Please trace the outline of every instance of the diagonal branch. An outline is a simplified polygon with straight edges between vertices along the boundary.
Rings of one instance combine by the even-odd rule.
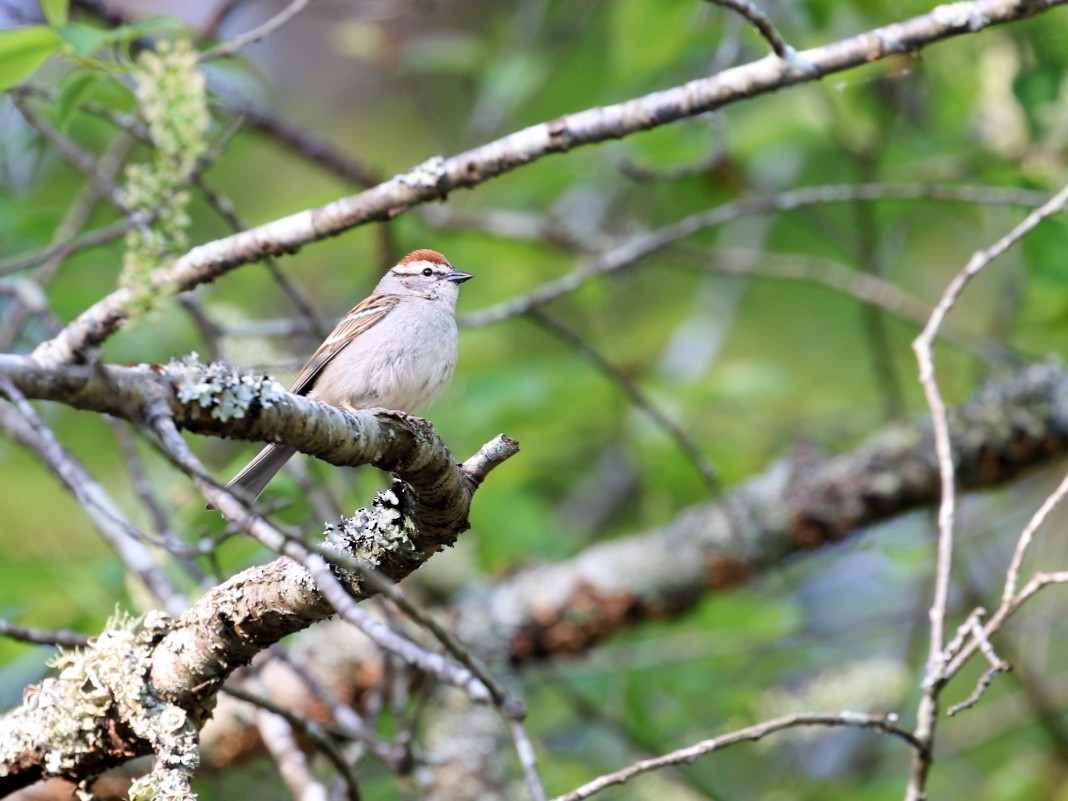
[[[792,728],[818,726],[867,728],[899,738],[915,749],[918,745],[910,733],[898,726],[891,716],[866,714],[851,712],[844,712],[836,714],[806,713],[788,715],[772,719],[685,747],[660,756],[641,760],[617,771],[603,775],[566,794],[557,797],[552,801],[583,801],[610,787],[627,783],[634,778],[648,772],[670,766],[692,764],[697,758],[739,743],[758,741],[772,734]]]
[[[723,225],[751,215],[788,211],[815,205],[864,201],[903,201],[922,200],[1036,207],[1047,201],[1047,193],[970,185],[932,184],[893,184],[872,183],[817,185],[763,195],[749,196],[692,214],[656,230],[635,235],[600,252],[586,256],[576,270],[542,284],[526,294],[462,316],[459,321],[466,326],[481,327],[524,313],[572,293],[593,279],[630,268],[639,260],[707,228]],[[527,219],[523,238],[545,234]],[[926,322],[928,309],[922,318]]]
[[[241,265],[271,255],[293,252],[310,242],[331,237],[367,222],[389,220],[416,205],[443,198],[456,189],[472,187],[549,155],[619,138],[688,118],[744,100],[902,53],[911,53],[942,40],[1028,17],[1068,2],[1064,0],[975,0],[940,6],[926,14],[796,54],[789,62],[773,55],[689,83],[610,106],[592,108],[536,125],[447,159],[438,156],[368,190],[195,248],[152,278],[157,287],[183,291],[209,281]],[[118,289],[86,310],[55,338],[40,345],[33,354],[43,364],[77,361],[121,327],[130,314],[134,298],[127,289]]]
[[[849,452],[825,460],[779,461],[726,493],[721,502],[693,505],[659,528],[591,546],[571,560],[525,568],[473,597],[456,611],[464,631],[490,631],[502,641],[482,649],[506,651],[513,664],[587,650],[602,641],[651,619],[680,616],[710,593],[728,590],[782,564],[785,558],[834,544],[870,526],[922,506],[937,504],[940,487],[930,424],[891,427]],[[960,488],[973,489],[1004,483],[1026,469],[1068,453],[1068,371],[1056,364],[1035,364],[981,390],[972,401],[954,411],[950,422]]]
[[[432,553],[454,542],[457,531],[465,529],[469,496],[485,475],[470,475],[455,462],[449,450],[426,420],[399,412],[382,409],[348,413],[331,406],[276,390],[264,390],[243,408],[227,406],[250,387],[236,380],[232,386],[218,385],[212,392],[182,401],[178,394],[188,389],[198,393],[204,369],[167,372],[158,366],[122,367],[111,365],[42,367],[31,357],[0,354],[0,380],[6,380],[29,399],[53,400],[83,410],[102,412],[138,423],[151,419],[153,404],[161,402],[180,428],[196,433],[262,442],[281,442],[336,465],[370,464],[394,475],[412,487],[410,513],[418,524],[416,545],[420,554]],[[487,471],[519,449],[516,442],[500,436],[505,454],[491,448],[496,457],[477,461],[477,469]]]
[[[169,612],[177,614],[188,605],[181,593],[155,559],[144,535],[122,511],[105,489],[61,443],[24,397],[5,379],[0,379],[0,398],[6,398],[10,403],[0,403],[0,430],[36,455],[78,501],[103,538],[115,551],[132,575],[136,576],[158,603]]]
[[[255,28],[240,35],[231,40],[218,45],[200,56],[200,61],[204,62],[212,59],[229,57],[237,54],[242,48],[260,41],[290,21],[308,5],[311,0],[293,0],[283,10]]]
[[[617,367],[575,331],[535,307],[527,315],[544,329],[580,352],[623,391],[633,405],[640,409],[673,440],[683,455],[691,464],[713,494],[719,494],[721,490],[720,481],[716,469],[682,428],[648,398],[632,379],[621,369]]]
[[[766,15],[753,4],[744,0],[710,0],[715,4],[733,10],[749,22],[765,40],[776,55],[784,59],[789,56],[791,49]]]

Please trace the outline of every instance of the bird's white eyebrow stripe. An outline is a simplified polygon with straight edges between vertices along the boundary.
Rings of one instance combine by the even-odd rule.
[[[451,265],[447,262],[438,262],[426,260],[418,260],[396,265],[393,270],[396,274],[405,275],[414,275],[418,274],[428,267],[438,273],[447,273],[453,269]]]

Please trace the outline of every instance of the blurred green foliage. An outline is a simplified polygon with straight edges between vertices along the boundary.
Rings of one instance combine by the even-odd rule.
[[[728,489],[803,442],[836,453],[888,423],[884,400],[896,384],[912,417],[924,413],[910,345],[916,326],[884,314],[891,377],[875,371],[870,319],[857,299],[813,283],[716,274],[718,248],[749,252],[755,265],[775,255],[824,259],[852,271],[871,271],[931,305],[974,250],[993,242],[1024,215],[1020,208],[930,201],[872,203],[868,231],[855,204],[829,204],[746,218],[698,233],[549,305],[545,312],[586,339],[681,427],[718,469]],[[967,36],[633,137],[547,159],[447,200],[446,210],[480,217],[506,211],[546,219],[588,249],[619,241],[737,198],[823,184],[942,182],[1052,191],[1066,180],[1068,15],[1055,10],[1026,22]],[[377,20],[329,21],[303,15],[234,63],[205,65],[217,104],[212,139],[225,129],[233,97],[247,95],[385,175],[566,113],[620,101],[764,56],[765,43],[729,12],[698,0],[527,2],[475,2]],[[560,791],[645,753],[659,753],[754,721],[761,693],[875,654],[921,664],[929,522],[918,514],[829,553],[791,563],[747,590],[709,598],[685,619],[644,626],[574,664],[531,673],[527,692],[551,791]],[[452,387],[427,414],[460,459],[502,430],[521,442],[522,452],[492,475],[475,501],[470,538],[487,577],[528,563],[568,558],[596,539],[626,536],[669,521],[687,505],[709,500],[708,488],[674,442],[584,356],[528,318],[462,332],[460,364]],[[29,625],[96,631],[117,604],[136,609],[142,601],[76,505],[34,460],[11,443],[0,441],[0,616]],[[414,211],[389,224],[305,247],[278,264],[329,324],[365,294],[393,259],[416,247],[434,247],[477,278],[463,287],[461,314],[519,296],[580,266],[583,256],[564,243],[440,225]],[[65,135],[97,154],[118,134],[99,110],[130,114],[129,55],[149,36],[183,31],[182,22],[150,20],[115,31],[49,3],[52,26],[0,32],[0,82],[9,87],[37,69],[31,84],[54,93],[27,99]],[[734,748],[667,777],[698,797],[814,798],[900,798],[907,756],[901,745],[849,731],[820,742]],[[1064,219],[1049,221],[978,280],[953,315],[953,324],[1024,359],[1060,353],[1068,346]],[[1019,699],[1019,685],[1000,679],[972,725],[992,731],[949,750],[934,779],[932,798],[983,788],[980,799],[1063,797],[1038,787],[1040,774],[1064,768],[1031,716],[1006,729],[990,710]],[[32,135],[6,102],[0,114],[0,262],[47,246],[85,179]],[[250,226],[324,203],[359,189],[247,127],[204,176]],[[795,47],[817,46],[931,9],[924,1],[762,3]],[[151,529],[107,422],[51,405],[41,410],[62,440],[145,529]],[[209,318],[229,326],[294,315],[294,308],[263,266],[249,265],[195,292]],[[191,317],[174,299],[106,342],[105,360],[160,362],[205,346]],[[123,255],[121,241],[70,256],[46,288],[52,311],[66,321],[115,288]],[[1042,493],[1030,485],[986,498],[969,534],[988,559],[963,562],[970,592],[1001,570],[1005,533]],[[211,541],[223,528],[174,469],[142,447],[149,483],[190,544]],[[288,378],[316,343],[316,336],[252,337],[224,337],[224,357]],[[947,343],[939,351],[944,390],[957,402],[997,368]],[[0,638],[0,696],[12,704],[26,681],[28,648]],[[378,477],[316,469],[349,511],[366,503]],[[596,467],[606,458],[628,478],[608,514],[591,522],[563,512],[595,506],[616,486],[599,482]],[[230,475],[255,448],[190,438],[219,476]],[[228,226],[194,188],[190,240],[203,243],[229,233]],[[316,527],[294,481],[282,477],[267,492],[292,504],[280,516]],[[216,551],[223,574],[269,556],[232,538]],[[1049,665],[1063,664],[1063,622],[1045,633]],[[15,348],[25,352],[48,333],[31,320]],[[210,778],[201,797],[229,797],[232,779]],[[102,227],[118,217],[102,205],[88,227]],[[643,798],[641,780],[619,798]]]

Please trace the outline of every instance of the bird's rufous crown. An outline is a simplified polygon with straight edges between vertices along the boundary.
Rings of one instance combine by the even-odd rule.
[[[405,256],[398,264],[403,265],[418,261],[423,261],[440,264],[449,264],[448,260],[440,253],[436,251],[428,249],[418,249]]]

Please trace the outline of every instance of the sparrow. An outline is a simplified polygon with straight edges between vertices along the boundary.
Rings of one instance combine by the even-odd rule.
[[[454,268],[440,252],[421,248],[407,255],[386,273],[369,296],[349,311],[301,369],[289,391],[351,411],[377,407],[412,412],[434,401],[451,381],[457,359],[458,339],[455,311],[460,285],[473,275]],[[297,450],[289,446],[269,444],[227,484],[227,488],[253,500]]]

